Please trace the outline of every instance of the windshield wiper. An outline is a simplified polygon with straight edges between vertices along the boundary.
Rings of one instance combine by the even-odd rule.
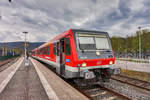
[[[110,52],[112,50],[108,49],[95,49],[98,50],[105,50],[106,52]]]

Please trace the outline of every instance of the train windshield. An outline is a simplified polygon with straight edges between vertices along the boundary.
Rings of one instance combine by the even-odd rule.
[[[78,39],[79,49],[82,50],[109,50],[110,48],[110,47],[107,36],[105,35],[99,35],[95,34],[97,35],[89,34],[79,34],[77,35]]]

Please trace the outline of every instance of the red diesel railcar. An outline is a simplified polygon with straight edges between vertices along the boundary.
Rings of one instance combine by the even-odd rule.
[[[57,73],[66,78],[72,78],[77,79],[75,78],[86,79],[95,79],[98,81],[102,80],[103,81],[109,80],[112,73],[120,72],[120,70],[118,69],[112,69],[112,67],[115,61],[115,56],[114,56],[109,37],[108,33],[106,32],[97,31],[76,29],[71,29],[57,36],[53,39],[37,48],[33,50],[32,51],[32,56],[37,59],[42,61],[53,66],[56,70]]]

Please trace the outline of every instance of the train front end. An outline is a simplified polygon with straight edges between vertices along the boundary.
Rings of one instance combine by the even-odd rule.
[[[110,41],[110,39],[108,33],[104,32],[92,31],[77,31],[75,32],[74,33],[74,38],[76,46],[77,56],[76,65],[78,68],[78,76],[87,80],[93,79],[96,81],[100,81],[104,82],[109,81],[110,78],[112,74],[118,74],[120,73],[120,69],[116,68],[113,67],[115,62],[115,56],[114,56]]]

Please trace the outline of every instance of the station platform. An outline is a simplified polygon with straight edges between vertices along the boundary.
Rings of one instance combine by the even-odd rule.
[[[32,58],[30,58],[30,62],[29,66],[25,66],[25,61],[23,57],[20,57],[15,63],[0,73],[0,100],[88,100],[88,98],[75,89],[58,76],[53,72],[42,64],[36,60]]]
[[[4,82],[9,79],[8,78],[9,77],[10,81],[6,84],[5,83],[5,87],[3,86],[4,87],[0,94],[0,100],[49,100],[47,95],[42,85],[38,76],[34,67],[32,63],[30,61],[30,66],[25,66],[25,60],[22,58],[20,58],[13,66],[9,67],[10,70],[8,72],[8,68],[7,70],[5,70],[5,75],[8,74],[9,74],[9,75],[5,77],[8,77],[6,78],[2,78],[6,80],[2,81]],[[14,72],[14,76],[10,76],[11,75],[8,73],[11,73]]]

